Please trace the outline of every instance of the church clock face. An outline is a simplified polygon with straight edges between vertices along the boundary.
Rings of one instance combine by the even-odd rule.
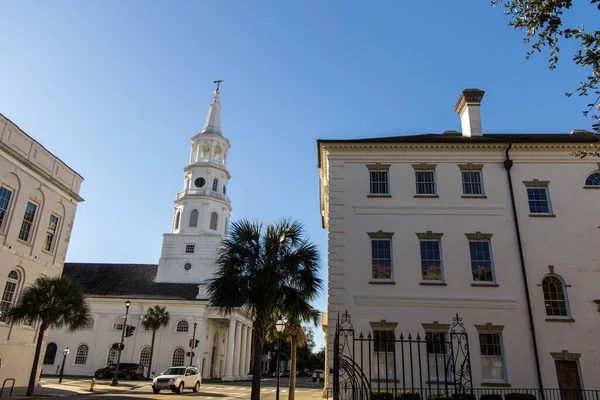
[[[200,177],[201,178],[197,178],[194,183],[196,187],[200,188],[204,186],[206,182],[204,178]]]

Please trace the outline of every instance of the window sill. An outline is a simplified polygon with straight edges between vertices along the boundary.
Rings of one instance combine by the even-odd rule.
[[[448,285],[444,282],[440,281],[422,281],[418,284],[425,286],[446,286]]]
[[[481,199],[485,199],[488,197],[485,195],[463,195],[460,197],[465,198]]]
[[[415,193],[414,198],[439,198],[439,195],[429,194],[416,194]]]
[[[471,283],[471,286],[474,287],[497,287],[500,286],[496,283]]]
[[[504,382],[482,382],[481,385],[483,387],[503,387],[507,388],[512,387],[512,385],[508,383]]]
[[[380,285],[393,285],[397,284],[393,281],[389,280],[371,280],[370,279],[369,284]]]
[[[41,252],[51,256],[53,256],[55,255],[51,252],[44,249],[41,249]]]
[[[32,246],[31,243],[24,241],[18,238],[17,237],[17,242],[30,247]]]
[[[553,218],[554,218],[557,216],[553,214],[529,214],[529,217]]]
[[[584,189],[600,189],[600,186],[583,186]]]
[[[389,194],[368,194],[367,197],[370,198],[390,198],[393,197]]]
[[[572,318],[546,318],[545,320],[548,322],[565,322],[569,323],[574,322],[576,321]]]

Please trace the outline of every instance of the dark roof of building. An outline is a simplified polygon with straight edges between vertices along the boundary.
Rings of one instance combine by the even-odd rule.
[[[195,300],[198,293],[198,283],[155,283],[158,265],[154,264],[117,264],[95,263],[68,263],[64,263],[63,275],[75,280],[86,295],[95,297],[150,298],[184,300]]]

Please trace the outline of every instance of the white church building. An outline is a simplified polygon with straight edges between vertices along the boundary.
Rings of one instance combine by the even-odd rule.
[[[216,251],[221,241],[226,237],[232,207],[226,190],[230,174],[227,169],[227,153],[231,145],[221,132],[221,109],[219,91],[217,87],[202,131],[191,139],[191,152],[189,163],[184,169],[184,189],[177,194],[174,203],[174,218],[171,232],[164,234],[162,252],[158,265],[136,264],[65,263],[63,274],[77,281],[87,297],[92,311],[93,323],[86,330],[70,332],[65,329],[53,329],[49,332],[43,364],[43,374],[56,374],[61,364],[65,347],[71,350],[63,368],[66,375],[92,376],[96,370],[117,361],[117,352],[110,347],[120,341],[126,300],[131,301],[126,324],[136,328],[133,336],[126,338],[120,362],[143,364],[146,371],[158,373],[173,365],[196,365],[205,379],[214,378],[231,381],[245,379],[250,367],[253,317],[241,308],[229,315],[223,315],[211,307],[206,294],[206,286],[216,269]],[[157,304],[165,307],[170,315],[170,325],[157,331],[152,365],[149,365],[152,331],[145,331],[140,322],[146,310]],[[194,334],[200,345],[193,350],[188,347]],[[195,354],[191,358],[185,354],[191,351]]]

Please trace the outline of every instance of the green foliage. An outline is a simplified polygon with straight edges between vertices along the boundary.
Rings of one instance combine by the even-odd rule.
[[[504,395],[505,400],[536,400],[536,396],[532,394],[524,393],[508,393]]]
[[[420,396],[418,392],[414,391],[411,391],[407,390],[408,391],[398,391],[397,390],[395,399],[398,400],[420,400]]]
[[[593,99],[587,106],[583,115],[587,116],[600,102],[600,30],[586,31],[583,25],[563,27],[563,14],[573,6],[573,0],[492,0],[492,6],[503,5],[505,14],[510,16],[511,20],[508,25],[510,28],[524,30],[525,34],[524,42],[531,45],[531,50],[527,53],[526,58],[537,52],[541,52],[546,47],[549,51],[549,66],[551,70],[555,69],[559,60],[559,39],[565,39],[575,42],[579,48],[572,57],[574,63],[586,69],[586,76],[575,90],[565,94],[569,96],[576,93],[580,96],[593,95]],[[594,130],[599,131],[600,127],[598,115],[594,115]],[[589,0],[591,4],[600,10],[600,0]]]
[[[476,400],[475,396],[473,394],[463,393],[453,393],[455,394],[447,395],[446,394],[432,395],[428,396],[428,400]]]
[[[381,391],[373,392],[369,393],[369,400],[420,400],[420,396],[418,392],[414,391],[408,391],[410,390],[404,391],[400,390],[395,393],[383,390]]]
[[[368,400],[395,400],[393,392],[383,391],[379,391],[377,392],[370,392],[368,396]]]
[[[145,313],[142,319],[142,325],[145,329],[155,331],[162,327],[166,327],[170,320],[170,316],[168,312],[164,306],[156,305],[148,308]]]
[[[500,394],[485,394],[481,395],[479,400],[502,400],[502,395]]]
[[[453,400],[453,397],[450,395],[442,394],[440,395],[430,395],[426,398],[429,400]]]

